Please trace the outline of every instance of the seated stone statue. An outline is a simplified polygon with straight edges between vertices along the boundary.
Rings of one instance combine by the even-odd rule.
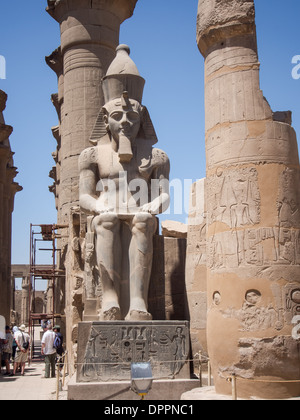
[[[91,137],[94,146],[83,151],[79,159],[80,179],[80,205],[82,210],[94,216],[90,227],[95,236],[96,259],[101,281],[102,296],[100,320],[151,320],[152,316],[148,312],[147,302],[153,255],[153,236],[157,229],[157,220],[156,215],[166,210],[169,205],[169,176],[170,166],[168,156],[162,151],[152,146],[158,141],[147,110],[141,103],[145,81],[140,75],[134,63],[129,56],[130,50],[126,45],[120,45],[117,49],[117,55],[103,80],[105,104],[100,112]]]

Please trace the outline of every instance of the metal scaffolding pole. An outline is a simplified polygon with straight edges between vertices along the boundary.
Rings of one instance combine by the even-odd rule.
[[[56,318],[61,318],[61,314],[56,313],[55,300],[56,283],[65,277],[64,270],[57,269],[56,264],[56,252],[59,251],[56,247],[56,240],[58,236],[56,232],[62,226],[46,224],[38,225],[30,224],[30,274],[29,297],[29,329],[31,337],[33,338],[35,321],[51,320],[53,325]],[[44,280],[48,282],[48,290],[52,288],[52,300],[50,313],[46,307],[45,313],[37,313],[35,304],[36,292],[36,280]],[[45,265],[37,263],[37,251],[48,251],[52,252],[51,263]],[[45,248],[38,248],[38,243],[49,243],[49,247]],[[34,343],[32,346],[32,355],[34,351]]]

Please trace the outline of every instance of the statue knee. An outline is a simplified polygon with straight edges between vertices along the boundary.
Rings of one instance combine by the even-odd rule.
[[[116,214],[112,213],[104,213],[100,215],[95,217],[93,224],[96,231],[97,232],[101,231],[102,229],[109,230],[113,230],[119,227],[119,220]]]
[[[135,216],[132,223],[133,225],[133,232],[137,231],[142,232],[144,233],[149,232],[153,235],[156,229],[156,218],[152,215],[148,213],[139,213],[135,215]]]

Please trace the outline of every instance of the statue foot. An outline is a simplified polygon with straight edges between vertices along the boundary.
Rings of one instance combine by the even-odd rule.
[[[120,308],[118,307],[112,307],[107,310],[105,310],[101,311],[100,317],[100,321],[106,321],[121,320],[121,315]]]
[[[152,319],[152,315],[149,313],[144,311],[136,310],[130,310],[125,319],[127,321],[151,321]]]

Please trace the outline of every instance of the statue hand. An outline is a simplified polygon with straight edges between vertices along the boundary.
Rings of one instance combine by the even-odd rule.
[[[151,214],[159,214],[159,205],[154,201],[149,203],[148,203],[144,205],[140,208],[140,212],[147,212]]]
[[[97,202],[96,207],[96,212],[97,214],[110,213],[115,211],[115,209],[111,207],[106,207],[101,203]]]

